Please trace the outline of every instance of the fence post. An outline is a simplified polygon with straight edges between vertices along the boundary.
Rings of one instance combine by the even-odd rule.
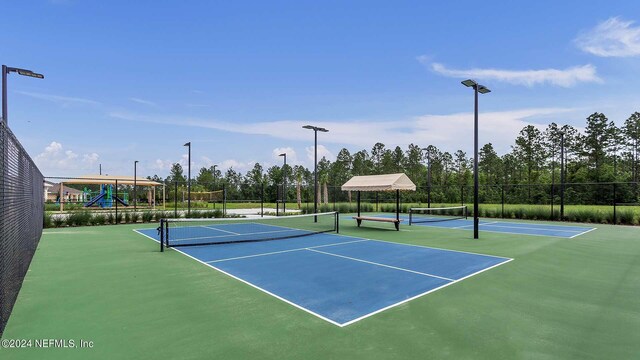
[[[264,184],[262,181],[261,186],[261,217],[265,216],[264,215]]]
[[[333,211],[335,211],[337,210],[336,207],[337,188],[334,183],[333,190]]]
[[[178,218],[177,208],[178,192],[178,181],[175,181],[174,188],[174,218]]]
[[[504,184],[501,188],[501,216],[504,220],[505,215],[504,217],[505,194],[505,186]]]
[[[118,182],[116,178],[115,183],[115,192],[112,192],[111,196],[112,198],[110,199],[112,203],[115,202],[115,224],[119,224],[118,217],[118,203],[117,198],[118,198],[117,194],[118,190]]]
[[[553,181],[550,188],[551,198],[551,212],[550,219],[553,220],[555,219],[554,214],[554,184]]]
[[[612,184],[613,188],[613,223],[615,226],[617,222],[616,203],[616,184],[615,182]]]
[[[462,185],[461,188],[461,206],[465,205],[464,204],[464,185]]]
[[[223,184],[223,217],[226,217],[227,211],[227,197],[226,184]]]

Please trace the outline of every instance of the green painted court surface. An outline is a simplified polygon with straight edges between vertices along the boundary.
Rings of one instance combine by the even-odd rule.
[[[438,358],[467,359],[637,359],[640,348],[640,227],[598,225],[596,230],[572,239],[482,232],[480,240],[472,240],[470,231],[404,226],[401,232],[392,231],[389,224],[373,224],[358,229],[351,221],[341,221],[341,234],[515,258],[511,262],[461,282],[388,310],[344,328],[337,327],[173,251],[161,253],[156,243],[133,232],[134,228],[153,227],[157,224],[71,228],[45,231],[2,339],[80,339],[94,341],[94,348],[87,349],[0,349],[1,359],[117,359],[130,358],[177,359],[415,359]]]

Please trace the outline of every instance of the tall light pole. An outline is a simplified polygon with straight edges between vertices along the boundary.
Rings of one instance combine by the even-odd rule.
[[[279,156],[284,156],[283,175],[283,213],[286,217],[286,194],[287,190],[286,183],[287,185],[286,176],[286,164],[287,166],[286,159],[286,153],[279,154]]]
[[[314,132],[314,213],[317,213],[318,195],[318,186],[317,165],[317,135],[318,131],[323,132],[328,132],[328,130],[324,128],[310,125],[306,125],[302,128],[313,130]],[[314,221],[317,222],[317,217],[315,217]]]
[[[191,191],[191,142],[188,142],[183,145],[188,147],[188,179],[187,183],[188,193],[188,216],[190,216],[191,202],[191,195],[190,197]]]
[[[217,181],[216,174],[216,167],[219,165],[215,164],[211,167],[213,167],[213,179],[214,183],[213,185],[215,188],[216,184],[216,179]]]
[[[564,150],[565,144],[565,132],[560,132],[561,140],[561,160],[560,183],[560,221],[564,221],[564,201],[565,179],[565,148]]]
[[[479,182],[478,169],[478,93],[485,94],[491,92],[489,89],[473,80],[469,79],[461,82],[467,87],[472,87],[474,90],[474,162],[473,166],[474,170],[474,239],[478,239],[479,235],[479,216],[478,193]]]
[[[18,73],[19,75],[32,77],[42,79],[44,79],[44,75],[36,73],[30,70],[23,69],[11,67],[5,66],[7,65],[2,65],[2,118],[6,125],[8,125],[7,92],[7,75],[12,72]]]
[[[421,150],[426,152],[427,156],[427,196],[428,208],[430,208],[431,202],[431,174],[430,157],[430,153],[428,148],[422,148]]]
[[[134,197],[133,195],[134,207],[134,211],[137,210],[137,163],[140,161],[135,160],[134,163],[134,180],[133,191]]]

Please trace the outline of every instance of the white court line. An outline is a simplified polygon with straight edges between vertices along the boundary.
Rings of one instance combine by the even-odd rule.
[[[570,238],[571,239],[576,237],[587,233],[593,231],[597,229],[598,228],[592,228],[588,230],[581,233],[579,233],[568,238]]]
[[[204,228],[210,229],[227,233],[235,235],[241,235],[240,233],[224,230],[209,226],[201,226]]]
[[[464,226],[451,227],[454,229],[460,229],[468,227],[471,227],[475,225],[473,224],[462,225]],[[494,222],[483,223],[479,223],[480,226],[485,225],[498,223],[498,221],[492,221]]]
[[[528,227],[514,226],[492,225],[492,227],[500,228],[521,229],[529,230],[546,231],[550,231],[565,232],[574,233],[577,231],[575,230],[564,230],[558,229],[544,228],[542,224],[540,227]],[[485,223],[484,225],[497,223],[504,224],[509,224],[507,223],[493,222],[495,223]],[[482,225],[484,224],[479,224]]]
[[[487,268],[483,269],[459,279],[453,281],[440,286],[417,295],[410,298],[405,299],[401,301],[383,308],[377,310],[370,313],[349,321],[339,326],[344,327],[364,319],[382,312],[389,309],[416,299],[428,294],[444,288],[481,273],[507,263],[514,259],[510,259],[505,261]]]
[[[456,281],[452,279],[435,275],[416,271],[402,268],[384,264],[378,263],[356,258],[325,252],[310,248],[305,250],[307,250],[319,253],[328,255],[347,259],[351,260],[365,263],[378,266],[389,268],[406,272],[413,273],[429,277],[437,278],[448,281]]]
[[[536,234],[521,232],[506,231],[500,230],[495,230],[485,229],[484,232],[489,232],[501,234],[523,235],[526,236],[549,237],[568,238],[570,237],[559,235],[552,235]],[[462,230],[466,231],[471,229],[465,228],[449,227],[445,226],[431,225],[431,223],[421,223],[416,225],[446,229]],[[549,231],[553,231],[555,230],[547,229]],[[508,227],[511,228],[517,228],[515,227]]]
[[[372,312],[357,318],[341,324],[312,311],[266,290],[245,280],[235,276],[216,267],[200,260],[175,248],[170,248],[196,261],[250,286],[274,297],[288,304],[315,316],[339,327],[344,327],[389,309],[408,302],[456,283],[514,260],[515,259],[490,255],[461,251],[436,248],[410,244],[397,243],[383,240],[363,239],[364,240],[376,241],[400,245],[404,245],[455,252],[465,253],[502,258],[506,260],[500,263],[483,269],[456,280],[450,282],[412,297],[403,300]],[[134,231],[156,242],[157,240],[149,236],[134,229]],[[338,236],[356,238],[356,237],[338,234]]]
[[[269,290],[264,289],[245,280],[235,276],[216,267],[212,265],[202,261],[180,250],[175,248],[170,248],[198,262],[232,278],[237,280],[250,286],[274,297],[288,304],[313,315],[321,319],[326,321],[339,327],[345,326],[341,324],[323,316],[286,299],[268,291]],[[156,242],[159,241],[149,236],[134,229],[134,231]]]
[[[198,237],[186,238],[171,240],[171,241],[175,242],[191,240],[211,239],[220,238],[229,238],[229,235],[216,235],[212,236],[206,236]],[[256,234],[267,234],[271,233],[286,232],[299,231],[301,230],[292,229],[288,229],[286,230],[274,231],[254,232],[242,234],[238,233],[231,233],[235,236],[246,236]]]
[[[284,253],[298,251],[307,250],[315,248],[325,247],[360,242],[369,241],[371,240],[363,239],[362,240],[358,240],[346,242],[342,242],[322,245],[315,246],[311,247],[307,247],[291,249],[279,251],[250,255],[223,259],[208,261],[205,263],[214,263],[241,259],[271,255]]]

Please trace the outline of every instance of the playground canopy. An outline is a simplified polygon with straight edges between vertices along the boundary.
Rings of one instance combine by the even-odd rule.
[[[134,185],[134,176],[122,176],[100,175],[86,175],[78,178],[68,179],[62,181],[67,184],[82,184],[87,185],[92,184],[101,185],[99,184],[112,185]],[[137,177],[135,180],[135,184],[138,186],[163,186],[163,184],[155,181],[150,180],[145,178]]]
[[[372,175],[362,176],[354,176],[341,187],[343,191],[393,191],[397,190],[402,191],[416,191],[416,185],[403,173],[397,173],[395,174]]]
[[[126,185],[147,186],[151,186],[153,189],[153,196],[155,199],[155,187],[159,186],[163,186],[163,204],[164,202],[164,194],[165,188],[163,183],[158,182],[147,179],[146,178],[136,177],[134,182],[134,176],[123,176],[101,175],[85,175],[77,178],[66,179],[60,182],[60,199],[64,199],[63,198],[62,188],[63,190],[65,184],[97,185]],[[60,210],[64,211],[64,202],[61,200],[61,206]],[[155,207],[155,201],[154,203],[154,209]]]

